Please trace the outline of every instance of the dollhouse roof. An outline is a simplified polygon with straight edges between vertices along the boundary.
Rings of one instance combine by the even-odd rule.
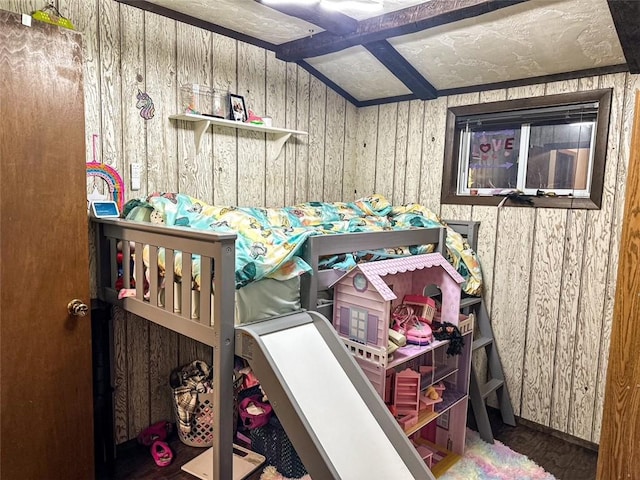
[[[445,270],[453,280],[460,284],[464,282],[463,278],[443,256],[439,253],[425,254],[359,264],[336,281],[330,286],[334,285],[347,276],[353,275],[355,272],[360,271],[365,275],[370,283],[378,292],[385,301],[395,300],[397,297],[384,281],[382,277],[395,274],[435,267],[439,266]]]

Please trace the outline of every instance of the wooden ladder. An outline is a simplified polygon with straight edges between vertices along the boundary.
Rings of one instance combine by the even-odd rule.
[[[474,336],[472,353],[484,348],[487,359],[486,378],[483,372],[479,372],[474,368],[473,355],[469,389],[469,395],[471,410],[469,414],[469,423],[474,423],[482,439],[487,442],[493,444],[494,440],[493,434],[487,411],[486,399],[492,392],[496,392],[497,399],[503,422],[508,425],[515,426],[516,424],[512,405],[508,391],[501,362],[486,306],[481,297],[464,297],[461,301],[460,307],[462,313],[475,315]],[[476,250],[478,234],[479,222],[467,222],[445,221],[448,225],[465,237],[472,249]]]
[[[475,337],[472,348],[473,352],[484,348],[487,358],[487,381],[479,377],[480,373],[474,368],[472,355],[472,366],[470,378],[469,394],[471,410],[471,415],[482,439],[490,444],[495,443],[487,411],[486,399],[492,392],[496,392],[497,399],[503,422],[508,425],[515,426],[516,424],[511,401],[508,391],[501,362],[493,334],[491,325],[484,302],[480,299],[479,303],[469,308],[473,308],[475,317]]]

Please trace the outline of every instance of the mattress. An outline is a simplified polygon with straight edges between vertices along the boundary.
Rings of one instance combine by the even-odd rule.
[[[266,278],[249,284],[237,290],[235,297],[235,324],[237,325],[266,319],[271,317],[293,312],[300,310],[300,277],[295,277],[287,280],[276,280]],[[199,319],[200,292],[192,289],[191,294],[191,319]],[[174,282],[174,313],[180,313],[182,308],[181,303],[181,298],[182,282]],[[215,295],[211,295],[211,324],[213,325]],[[159,293],[159,306],[164,306],[165,292],[163,288]]]

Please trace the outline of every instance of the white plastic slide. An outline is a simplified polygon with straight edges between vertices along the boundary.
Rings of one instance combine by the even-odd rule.
[[[236,354],[247,360],[258,378],[287,434],[310,475],[313,479],[374,480],[413,480],[434,479],[432,474],[358,366],[326,318],[315,312],[303,312],[236,327]]]

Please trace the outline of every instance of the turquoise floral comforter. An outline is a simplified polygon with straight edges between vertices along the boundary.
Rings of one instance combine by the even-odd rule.
[[[372,195],[349,203],[341,202],[330,203],[310,202],[284,208],[267,208],[224,206],[213,206],[184,194],[168,193],[155,193],[145,198],[128,202],[124,210],[127,219],[146,220],[171,226],[193,227],[197,229],[236,233],[236,287],[239,288],[249,283],[263,278],[288,279],[309,271],[310,267],[296,254],[306,239],[313,235],[390,230],[402,230],[410,228],[435,227],[444,225],[435,213],[420,204],[393,205],[382,195]],[[480,266],[476,255],[458,233],[447,227],[447,250],[452,264],[465,280],[463,290],[470,295],[480,295],[482,280]],[[424,245],[386,251],[358,252],[325,259],[323,264],[348,270],[364,257],[368,260],[392,256],[425,253],[431,252],[434,246]],[[199,285],[199,262],[194,262],[193,274],[195,282]],[[176,275],[180,275],[181,257],[176,253],[175,260]],[[164,255],[162,249],[159,253],[159,266],[164,266]]]

